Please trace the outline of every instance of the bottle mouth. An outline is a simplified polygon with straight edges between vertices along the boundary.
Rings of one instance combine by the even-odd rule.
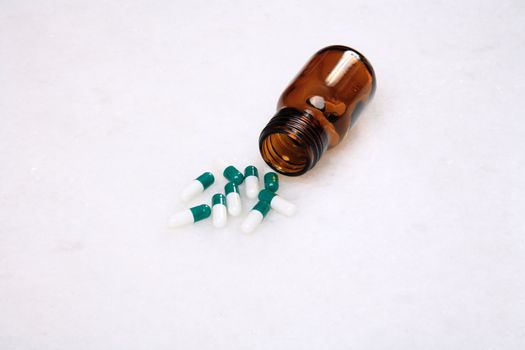
[[[267,164],[276,171],[284,175],[291,176],[298,176],[303,174],[315,166],[327,147],[327,136],[324,130],[316,119],[308,113],[292,108],[283,108],[273,117],[261,133],[259,140],[259,146],[262,157]]]

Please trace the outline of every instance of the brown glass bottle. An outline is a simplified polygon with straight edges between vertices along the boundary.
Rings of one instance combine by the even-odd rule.
[[[337,45],[323,48],[314,55],[280,96],[277,106],[278,111],[261,133],[259,140],[260,152],[266,163],[281,174],[292,176],[301,175],[313,168],[325,151],[337,145],[355,122],[361,110],[374,94],[376,86],[375,74],[371,65],[363,55],[352,48]]]

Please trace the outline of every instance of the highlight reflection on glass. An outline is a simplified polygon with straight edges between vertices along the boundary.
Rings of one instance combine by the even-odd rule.
[[[301,175],[313,168],[325,151],[338,145],[356,119],[359,111],[371,98],[375,89],[375,77],[372,67],[365,57],[355,50],[345,46],[338,45],[323,48],[313,56],[281,95],[277,105],[278,111],[263,130],[259,139],[259,146],[262,157],[269,166],[284,175],[295,176]]]

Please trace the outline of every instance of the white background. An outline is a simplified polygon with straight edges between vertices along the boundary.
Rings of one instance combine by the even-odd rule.
[[[525,3],[521,1],[222,1],[34,1],[0,0],[0,349],[525,349],[525,107]],[[240,219],[231,220],[227,229],[215,230],[209,221],[176,231],[165,227],[169,214],[186,207],[177,199],[181,188],[223,155],[241,167],[259,161],[258,134],[275,111],[278,95],[311,55],[328,44],[346,44],[363,52],[375,67],[378,80],[377,94],[343,144],[326,154],[316,168],[303,177],[282,179],[280,194],[299,204],[299,213],[290,219],[271,212],[259,230],[249,237],[239,232]],[[205,201],[225,183],[221,180],[195,203]]]

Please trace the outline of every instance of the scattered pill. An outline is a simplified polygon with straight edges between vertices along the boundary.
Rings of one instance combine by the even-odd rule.
[[[175,228],[190,224],[207,218],[211,215],[211,209],[207,204],[203,204],[178,212],[171,216],[168,223],[169,227]]]
[[[235,183],[233,184],[239,185],[244,181],[244,177],[242,173],[235,167],[231,165],[227,167],[226,167],[223,172],[224,177],[230,182]]]
[[[248,165],[242,173],[230,163],[221,160],[216,162],[214,169],[220,173],[221,171],[228,182],[224,187],[224,193],[215,193],[211,199],[211,206],[203,204],[178,212],[171,216],[168,223],[170,227],[178,227],[191,224],[211,216],[214,228],[224,228],[229,221],[228,216],[239,216],[242,212],[242,201],[239,188],[240,184],[244,183],[246,188],[243,192],[247,198],[253,199],[258,198],[258,202],[250,211],[241,225],[241,230],[246,233],[253,232],[263,220],[271,208],[284,216],[293,216],[296,211],[296,205],[290,202],[276,194],[279,188],[279,179],[277,173],[268,168],[264,168],[263,185],[262,191],[259,181],[259,170],[254,165]],[[203,192],[215,182],[215,178],[212,172],[204,172],[184,188],[181,194],[181,198],[186,201],[191,199]]]
[[[278,178],[277,173],[269,171],[271,172],[267,172],[264,176],[264,184],[266,189],[273,192],[277,192],[277,191],[279,187],[279,182]]]
[[[269,203],[264,201],[259,201],[252,209],[241,225],[241,230],[245,233],[249,233],[253,232],[262,221],[270,209]]]
[[[198,177],[185,187],[181,193],[181,198],[183,201],[187,201],[201,193],[212,184],[213,184],[215,180],[214,175],[210,172],[205,172]]]
[[[250,165],[245,168],[244,176],[245,188],[246,196],[251,199],[252,199],[256,198],[259,191],[259,177],[257,168],[254,166]]]
[[[212,198],[212,218],[214,227],[220,228],[224,227],[227,223],[227,216],[226,197],[220,193],[216,193]]]
[[[228,212],[231,216],[236,216],[240,215],[242,209],[241,204],[241,197],[240,197],[238,185],[232,182],[228,182],[225,186],[226,200]]]
[[[258,199],[261,201],[265,201],[269,203],[271,208],[277,212],[283,215],[287,216],[291,216],[295,214],[296,210],[296,205],[284,199],[278,195],[273,192],[266,189],[264,189],[259,192]]]

